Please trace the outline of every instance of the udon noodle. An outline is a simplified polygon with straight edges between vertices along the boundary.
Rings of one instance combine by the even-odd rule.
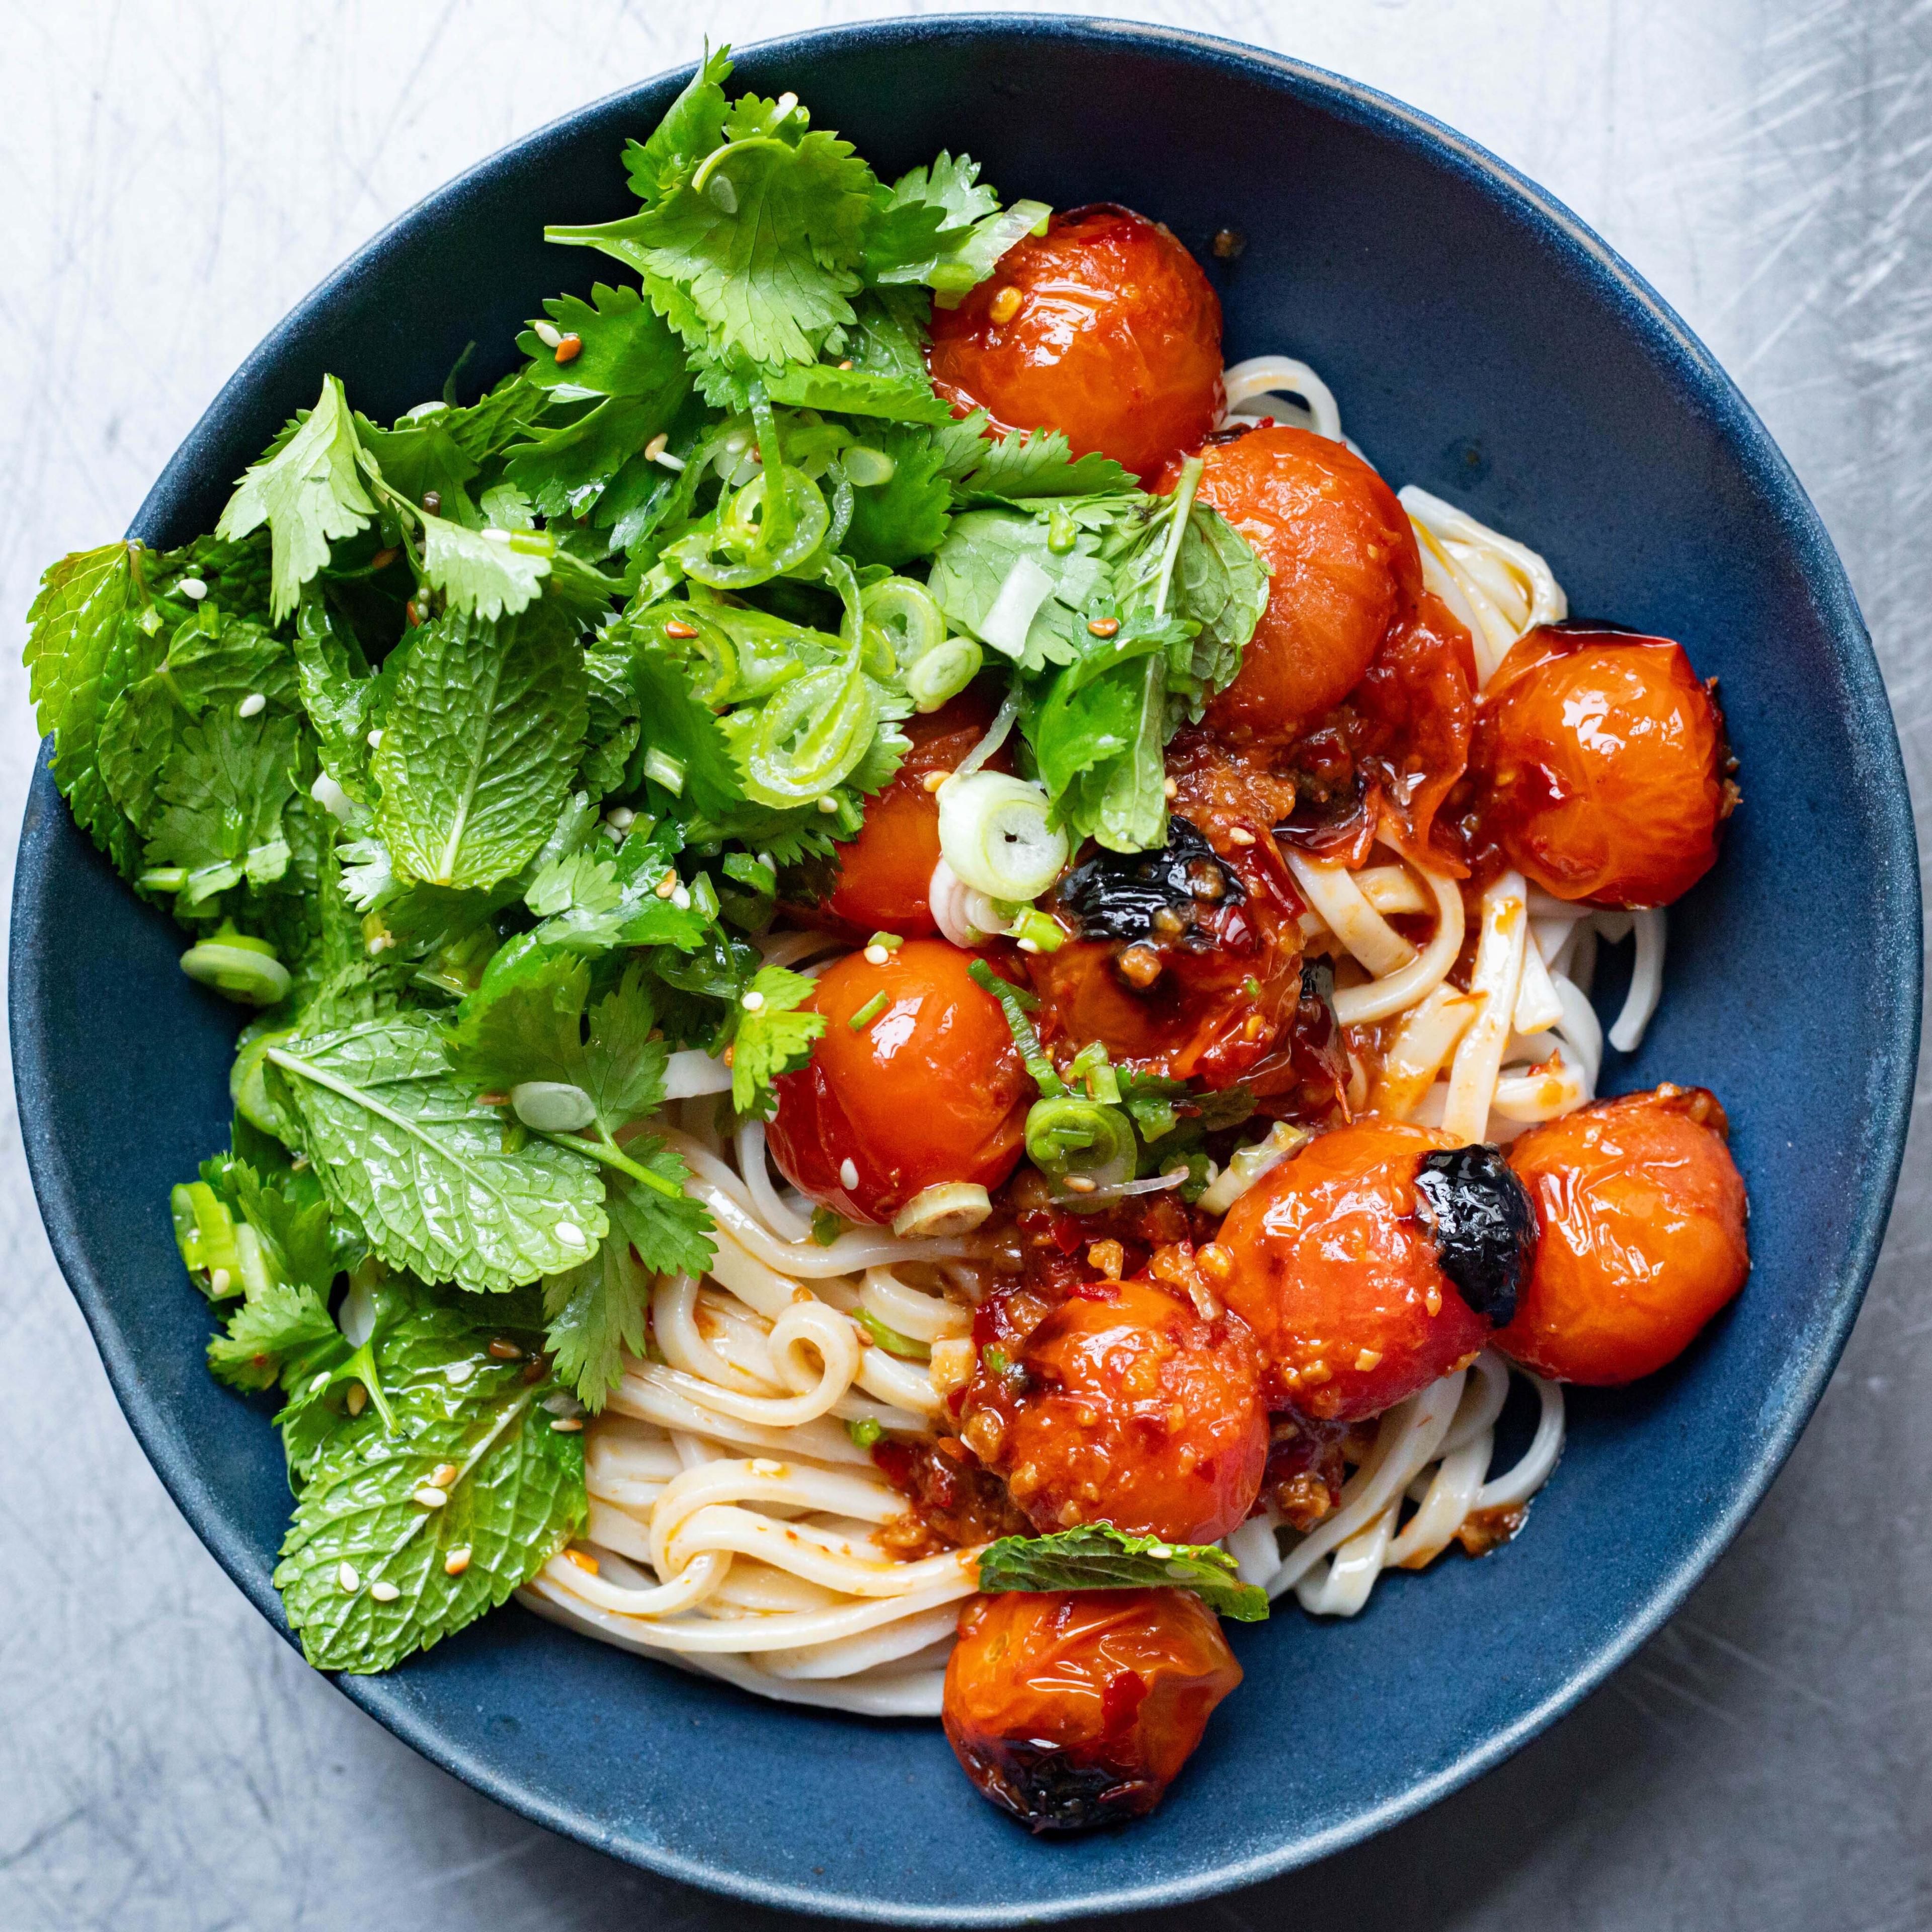
[[[936,1716],[959,1605],[975,1589],[974,1550],[923,1553],[903,1534],[908,1506],[860,1442],[872,1432],[927,1432],[970,1368],[972,1310],[1004,1258],[987,1234],[909,1240],[881,1228],[814,1240],[811,1203],[775,1180],[757,1122],[731,1126],[720,1069],[682,1054],[664,1128],[716,1221],[716,1256],[706,1276],[662,1278],[651,1289],[652,1344],[586,1430],[590,1520],[577,1544],[552,1559],[522,1594],[533,1609],[596,1636],[779,1700],[884,1716]],[[1358,1065],[1351,1106],[1498,1144],[1594,1099],[1606,1037],[1589,1000],[1599,944],[1634,940],[1631,986],[1609,1041],[1626,1052],[1639,1043],[1661,991],[1664,914],[1594,910],[1552,899],[1508,872],[1483,894],[1469,989],[1448,978],[1468,936],[1458,882],[1382,849],[1359,871],[1287,854],[1305,902],[1304,946],[1336,962],[1335,1010],[1344,1026],[1383,1025],[1384,1045],[1372,1080]],[[1560,1389],[1487,1351],[1358,1430],[1344,1447],[1352,1468],[1332,1513],[1298,1534],[1269,1502],[1227,1540],[1244,1579],[1324,1616],[1359,1612],[1385,1568],[1422,1568],[1458,1539],[1474,1552],[1508,1537],[1562,1454],[1564,1408]],[[1399,493],[1417,536],[1426,586],[1468,626],[1484,683],[1519,636],[1567,615],[1567,602],[1542,557],[1413,486]],[[1304,363],[1264,356],[1226,371],[1228,422],[1273,417],[1343,440],[1334,394]],[[1534,1393],[1537,1419],[1529,1447],[1508,1470],[1490,1472],[1513,1372]],[[786,932],[765,942],[771,960],[808,972],[829,963],[826,935]],[[1265,1147],[1210,1197],[1222,1208],[1269,1163]],[[1433,934],[1418,945],[1389,922],[1434,913]],[[924,1351],[926,1360],[888,1352],[879,1330]]]

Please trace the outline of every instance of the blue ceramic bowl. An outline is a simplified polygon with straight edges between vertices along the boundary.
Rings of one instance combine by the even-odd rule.
[[[1673,915],[1667,998],[1640,1054],[1607,1066],[1606,1091],[1672,1079],[1709,1083],[1728,1104],[1752,1199],[1755,1269],[1740,1302],[1674,1368],[1629,1390],[1576,1397],[1570,1450],[1518,1542],[1484,1562],[1448,1556],[1425,1577],[1392,1576],[1357,1621],[1317,1626],[1291,1606],[1268,1626],[1232,1632],[1248,1678],[1159,1814],[1130,1829],[1069,1843],[1032,1840],[973,1795],[938,1730],[778,1708],[574,1637],[511,1608],[385,1678],[342,1679],[347,1695],[431,1759],[526,1815],[646,1867],[769,1904],[891,1921],[994,1924],[1181,1900],[1254,1880],[1340,1848],[1420,1808],[1504,1758],[1600,1681],[1682,1601],[1760,1498],[1826,1385],[1873,1267],[1897,1175],[1917,1046],[1922,954],[1915,837],[1892,718],[1868,640],[1839,562],[1804,494],[1739,393],[1654,293],[1562,207],[1466,141],[1394,101],[1291,62],[1184,34],[1082,20],[952,19],[813,33],[747,53],[740,84],[797,92],[886,173],[964,147],[1009,195],[1122,202],[1163,219],[1208,262],[1222,289],[1231,357],[1280,349],[1310,359],[1336,388],[1351,433],[1394,479],[1417,481],[1546,552],[1580,611],[1681,638],[1701,673],[1720,674],[1746,796],[1718,868]],[[201,1365],[208,1317],[172,1251],[165,1192],[223,1137],[234,1011],[178,972],[178,936],[121,887],[71,823],[44,768],[29,800],[15,894],[10,1020],[26,1147],[52,1242],[135,1431],[187,1517],[262,1612],[282,1627],[268,1574],[289,1506],[279,1453],[260,1408],[220,1390]],[[540,297],[590,284],[597,260],[542,243],[544,221],[609,219],[627,210],[619,148],[655,123],[684,74],[614,96],[527,139],[424,202],[318,290],[250,356],[167,467],[134,528],[159,545],[210,527],[236,474],[330,370],[378,418],[431,395],[472,338],[472,380],[498,375]],[[1247,236],[1237,262],[1214,264],[1204,244],[1224,225]],[[1805,935],[1830,935],[1828,990]]]

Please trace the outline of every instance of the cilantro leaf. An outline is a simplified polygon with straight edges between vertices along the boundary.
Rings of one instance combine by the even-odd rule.
[[[909,423],[940,424],[951,420],[950,409],[922,380],[820,363],[793,364],[766,377],[766,391],[775,403]]]
[[[688,172],[723,141],[730,104],[722,88],[734,68],[728,44],[708,55],[646,141],[628,144],[624,154],[630,185],[640,200],[650,206],[661,198],[668,182]]]
[[[490,622],[451,614],[412,633],[372,767],[380,790],[374,822],[400,879],[466,888],[487,887],[516,870],[534,853],[557,818],[580,756],[586,711],[582,653],[553,622]]]
[[[700,944],[712,923],[712,914],[686,891],[684,904],[677,904],[673,860],[680,843],[675,826],[666,824],[645,831],[634,830],[612,858],[601,851],[576,854],[544,868],[532,881],[527,903],[544,919],[534,937],[542,944],[594,956],[619,946],[674,946],[686,950]],[[669,894],[659,890],[668,873],[675,882]]]
[[[816,1012],[799,1010],[815,990],[813,980],[778,967],[762,967],[733,1011],[729,1025],[733,1105],[740,1114],[758,1114],[768,1118],[776,1102],[770,1086],[777,1078],[804,1061],[813,1042],[825,1031],[825,1018]],[[757,1006],[748,1009],[744,1000],[756,995]]]
[[[358,1417],[333,1416],[302,1459],[305,1479],[274,1580],[309,1661],[317,1668],[362,1673],[383,1670],[472,1621],[528,1580],[582,1523],[586,1513],[581,1435],[556,1432],[544,1407],[548,1385],[525,1380],[523,1362],[496,1360],[487,1346],[501,1330],[476,1324],[462,1309],[422,1302],[378,1334],[373,1345],[375,1370],[397,1425],[392,1432],[374,1403]],[[441,1507],[426,1508],[415,1496],[442,1465],[454,1468]]]
[[[358,1221],[382,1258],[431,1282],[452,1280],[475,1291],[500,1291],[576,1264],[607,1231],[599,1171],[589,1158],[541,1139],[509,1148],[499,1114],[476,1102],[472,1088],[454,1078],[438,1024],[428,1015],[398,1013],[334,1034],[268,1048],[271,1096],[298,1121],[304,1147],[330,1202]]]
[[[956,517],[933,562],[928,586],[946,616],[961,628],[986,642],[986,629],[1015,572],[1030,572],[1042,589],[1016,662],[1023,670],[1072,662],[1090,640],[1085,632],[1086,608],[1109,588],[1109,574],[1098,555],[1100,539],[1088,530],[1073,530],[1066,548],[1056,548],[1050,521],[1025,511],[985,508]]]
[[[488,620],[520,613],[540,594],[543,580],[551,573],[554,540],[542,534],[488,528],[472,530],[438,514],[423,513],[422,576],[426,583],[444,592],[452,610]]]
[[[916,166],[878,195],[878,214],[868,231],[866,252],[866,277],[874,283],[922,283],[950,250],[951,242],[999,208],[998,194],[979,180],[980,166],[963,154],[956,160],[944,149],[929,166]]]
[[[209,1367],[218,1378],[238,1389],[260,1390],[273,1387],[281,1377],[285,1364],[302,1360],[317,1347],[339,1341],[339,1332],[322,1299],[311,1288],[277,1280],[249,1294],[223,1330],[210,1338],[206,1353]]]
[[[480,472],[479,460],[458,441],[453,430],[458,412],[439,407],[431,414],[402,419],[392,430],[381,430],[358,412],[354,418],[358,440],[376,463],[386,484],[412,505],[421,507],[431,493],[439,499],[440,512],[465,525],[474,523],[476,513],[466,486]]]
[[[340,381],[326,376],[317,402],[280,448],[248,470],[222,514],[215,534],[232,542],[267,522],[273,539],[271,613],[278,624],[294,610],[299,590],[330,560],[330,544],[365,528],[376,509],[358,473],[359,444]]]
[[[941,473],[941,452],[932,438],[919,430],[892,427],[866,430],[862,440],[891,458],[894,469],[885,483],[854,490],[853,515],[843,546],[848,554],[861,564],[880,564],[894,568],[940,550],[947,535],[952,500],[951,488]]]
[[[1058,430],[1037,430],[992,437],[986,413],[976,410],[938,432],[946,475],[963,501],[986,499],[1016,502],[1042,497],[1063,497],[1136,492],[1136,478],[1112,459],[1094,454],[1073,460],[1066,438]]]
[[[1216,1546],[1168,1544],[1156,1538],[1126,1534],[1102,1522],[1036,1538],[1005,1537],[988,1545],[979,1558],[979,1588],[984,1592],[1126,1589],[1176,1586],[1195,1590],[1216,1614],[1244,1622],[1264,1621],[1269,1614],[1268,1598],[1260,1588],[1239,1582],[1234,1558]]]
[[[532,330],[518,336],[518,347],[532,359],[528,379],[534,384],[569,398],[669,396],[668,416],[689,385],[678,340],[665,322],[633,287],[616,288],[600,281],[593,286],[590,302],[573,295],[548,300],[544,304],[546,314],[560,334],[578,336],[582,346],[573,358],[561,364]]]

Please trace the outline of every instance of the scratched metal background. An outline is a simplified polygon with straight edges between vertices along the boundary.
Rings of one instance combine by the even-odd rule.
[[[248,347],[352,247],[460,167],[584,100],[691,56],[700,45],[907,10],[823,0],[522,5],[511,1],[0,0],[0,611],[16,624],[44,560],[122,530],[160,465]],[[0,1158],[0,1928],[747,1928],[802,1925],[638,1875],[519,1821],[418,1760],[305,1670],[223,1578],[165,1498],[124,1425],[46,1246],[22,1166],[10,1092]],[[1932,1318],[1924,1288],[1928,1137],[1919,1135],[1870,1301],[1819,1416],[1754,1522],[1676,1622],[1578,1714],[1478,1786],[1362,1850],[1259,1890],[1133,1927],[1351,1928],[1911,1931],[1932,1923]],[[1932,498],[1932,3],[1894,0],[1173,0],[1146,14],[1279,48],[1386,88],[1468,132],[1567,200],[1664,291],[1736,375],[1796,465],[1842,549],[1879,645],[1922,806],[1930,762]],[[11,644],[0,664],[0,862],[8,868],[35,743]]]

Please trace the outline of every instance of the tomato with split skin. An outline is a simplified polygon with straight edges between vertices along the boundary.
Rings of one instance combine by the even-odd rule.
[[[1198,1744],[1213,1711],[1243,1676],[1214,1616],[1191,1592],[1162,1588],[1076,1592],[1008,1592],[974,1598],[964,1611],[945,1676],[942,1718],[948,1740],[973,1784],[996,1806],[1037,1834],[1067,1833],[1115,1823],[1150,1812]]]
[[[1742,1286],[1749,1270],[1746,1190],[1728,1148],[1728,1120],[1708,1090],[1666,1086],[1592,1106],[1530,1130],[1511,1144],[1508,1160],[1528,1189],[1541,1229],[1536,1266],[1514,1320],[1495,1336],[1496,1347],[1540,1374],[1580,1384],[1619,1384],[1653,1372],[1674,1359]]]
[[[778,1168],[808,1196],[855,1221],[885,1223],[928,1186],[962,1181],[994,1188],[1009,1176],[1021,1156],[1030,1086],[999,1004],[969,976],[970,955],[940,940],[912,940],[875,964],[854,952],[820,976],[809,1004],[827,1022],[806,1064],[774,1083],[778,1101],[767,1142]]]
[[[1720,826],[1736,800],[1722,715],[1711,687],[1697,680],[1681,646],[1666,638],[1547,626],[1528,632],[1512,647],[1482,698],[1472,754],[1477,834],[1516,868],[1557,898],[1622,907],[1666,906],[1688,891],[1714,863]]]
[[[1270,1370],[1276,1406],[1318,1422],[1348,1422],[1377,1414],[1467,1363],[1514,1310],[1534,1245],[1528,1204],[1494,1149],[1464,1149],[1442,1130],[1371,1119],[1324,1132],[1262,1178],[1230,1210],[1217,1238],[1234,1262],[1222,1294],[1253,1332]]]
[[[1103,205],[1053,215],[1045,236],[1022,238],[1001,260],[996,272],[952,308],[936,308],[932,320],[928,365],[937,392],[962,411],[985,409],[997,433],[1048,428],[1064,433],[1075,455],[1106,454],[1143,478],[1154,476],[1168,458],[1199,442],[1213,427],[1222,403],[1221,314],[1218,300],[1198,264],[1166,227],[1123,208]]]
[[[1102,1520],[1129,1534],[1150,1534],[1179,1543],[1214,1543],[1245,1521],[1259,1491],[1269,1444],[1259,1358],[1244,1324],[1222,1312],[1206,1318],[1187,1300],[1150,1280],[1090,1282],[1076,1289],[1027,1334],[1014,1354],[986,1348],[963,1407],[963,1439],[1006,1479],[1012,1499],[1043,1533]]]
[[[1234,743],[1286,746],[1354,690],[1391,632],[1414,611],[1423,590],[1419,553],[1406,513],[1383,478],[1342,445],[1300,428],[1273,424],[1205,446],[1198,499],[1216,509],[1253,545],[1271,568],[1268,604],[1233,681],[1212,700],[1206,718],[1210,728]],[[1157,488],[1171,490],[1180,472],[1171,464]]]
[[[926,785],[929,775],[952,772],[985,735],[997,706],[977,689],[969,688],[933,713],[908,718],[901,725],[912,746],[890,782],[866,803],[860,835],[838,850],[836,880],[820,904],[805,914],[818,923],[832,922],[859,938],[882,930],[908,938],[929,936],[938,931],[930,904],[930,882],[940,856],[937,795]],[[987,761],[989,770],[1010,770],[1010,757],[1004,747]]]

